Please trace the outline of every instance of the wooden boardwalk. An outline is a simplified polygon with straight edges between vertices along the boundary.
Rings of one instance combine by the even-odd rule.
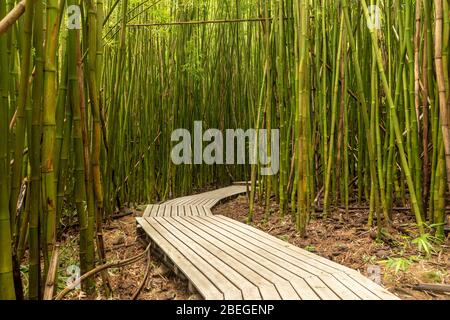
[[[221,215],[212,215],[211,208],[221,200],[246,191],[246,186],[232,186],[210,192],[176,199],[157,205],[149,205],[142,218],[137,218],[138,224],[145,232],[153,246],[158,249],[168,264],[172,266],[175,272],[189,281],[190,288],[194,288],[206,299],[257,300],[261,299],[308,300],[336,300],[340,299],[361,300],[399,299],[355,270],[343,266],[299,248],[250,226]]]
[[[211,208],[221,201],[230,197],[246,192],[246,186],[240,185],[234,185],[232,186],[200,194],[173,199],[161,204],[151,205],[147,206],[143,216],[146,217],[158,217],[199,216],[212,215]]]

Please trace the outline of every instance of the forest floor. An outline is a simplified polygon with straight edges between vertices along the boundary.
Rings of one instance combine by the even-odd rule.
[[[335,212],[326,218],[316,217],[311,219],[307,232],[307,237],[302,237],[295,231],[295,227],[290,217],[280,218],[278,206],[274,201],[271,208],[271,216],[267,222],[264,221],[264,207],[256,203],[253,226],[292,244],[351,268],[358,270],[364,275],[368,275],[368,267],[379,267],[383,286],[403,299],[443,299],[450,300],[450,294],[445,294],[427,291],[420,291],[413,289],[416,284],[423,283],[450,284],[450,241],[448,237],[444,245],[437,247],[435,252],[428,256],[420,253],[416,245],[411,243],[412,237],[405,233],[414,232],[413,228],[408,229],[407,225],[413,225],[413,217],[401,212],[394,214],[394,224],[402,226],[401,231],[395,229],[389,230],[390,238],[385,242],[375,241],[376,229],[366,229],[367,209],[352,211],[347,215],[343,212]],[[200,295],[189,293],[186,281],[182,281],[170,270],[163,265],[157,257],[151,255],[149,274],[146,282],[137,298],[139,300],[199,300]],[[145,250],[145,246],[139,239],[136,233],[136,222],[135,218],[142,215],[142,211],[136,210],[129,215],[112,221],[104,226],[104,235],[108,261],[123,260],[140,254]],[[107,298],[102,287],[100,277],[97,277],[97,291],[95,299],[130,300],[145,276],[147,260],[143,259],[136,263],[120,269],[109,269],[108,272],[113,293]],[[77,229],[65,232],[61,247],[58,289],[64,288],[68,277],[66,271],[70,265],[76,265],[78,260],[78,244]],[[248,202],[244,195],[214,207],[213,212],[227,216],[242,222],[246,221],[248,210]],[[66,299],[87,299],[86,295],[79,289],[67,295]]]
[[[151,254],[149,274],[146,282],[136,299],[139,300],[197,300],[202,298],[199,295],[190,293],[186,282],[181,280],[153,255]],[[104,237],[108,261],[115,261],[124,260],[138,255],[145,251],[146,247],[138,238],[136,231],[136,218],[142,215],[142,211],[133,211],[132,214],[115,220],[104,226]],[[108,270],[112,293],[109,297],[105,295],[105,291],[102,286],[101,278],[97,276],[97,291],[94,299],[103,300],[109,299],[114,300],[131,300],[143,280],[147,267],[147,259],[142,259],[136,263],[119,269],[113,268]],[[64,274],[67,267],[71,264],[78,260],[78,234],[75,230],[67,235],[62,246],[63,252],[60,261],[60,289],[65,286],[65,282],[67,278]],[[78,300],[89,298],[80,290],[76,290],[65,297],[68,299]]]

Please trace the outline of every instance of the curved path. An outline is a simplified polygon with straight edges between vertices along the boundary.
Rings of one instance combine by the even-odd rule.
[[[340,299],[361,300],[390,300],[398,298],[356,271],[306,251],[270,235],[262,231],[224,216],[212,214],[211,208],[222,200],[238,194],[246,192],[246,186],[235,185],[205,193],[174,199],[158,205],[149,205],[141,218],[137,218],[138,224],[154,248],[160,252],[165,262],[172,267],[176,274],[188,280],[190,289],[195,290],[206,299],[257,300],[261,299],[310,300],[336,300]]]

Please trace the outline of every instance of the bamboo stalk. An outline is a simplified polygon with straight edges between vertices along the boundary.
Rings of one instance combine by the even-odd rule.
[[[59,245],[57,244],[53,247],[53,251],[51,256],[50,263],[44,289],[43,300],[52,300],[54,293],[55,286],[57,281],[58,264],[59,252]]]
[[[3,16],[2,20],[0,22],[0,36],[1,36],[6,33],[11,26],[22,16],[26,9],[26,0],[23,0],[17,4],[8,14],[4,15]]]
[[[421,212],[421,208],[419,207],[413,181],[411,177],[411,174],[404,150],[399,124],[393,100],[391,95],[391,91],[388,84],[384,69],[380,50],[379,49],[376,37],[373,28],[370,32],[372,40],[372,44],[374,48],[378,67],[380,75],[389,106],[392,111],[394,129],[401,160],[402,168],[404,171],[411,198],[411,203],[413,208],[420,233],[424,234],[424,229]],[[365,0],[362,0],[362,5],[366,19],[369,21],[369,14]]]
[[[42,163],[41,169],[42,173],[42,193],[44,209],[45,225],[45,240],[47,245],[45,258],[47,266],[56,236],[56,195],[54,165],[55,153],[56,115],[56,75],[57,71],[56,58],[59,28],[58,23],[58,0],[49,0],[47,3],[46,38],[44,68],[44,100],[42,118],[43,128],[42,126],[43,138],[42,147],[41,151]]]
[[[168,26],[172,26],[193,25],[216,24],[238,23],[259,22],[265,22],[267,23],[272,21],[275,19],[272,17],[265,17],[263,18],[258,18],[236,19],[226,19],[216,20],[194,21],[179,21],[159,23],[149,23],[131,24],[127,24],[127,27],[133,27],[131,28],[142,27],[147,27]]]
[[[441,125],[445,152],[445,159],[447,175],[447,180],[448,190],[450,190],[450,137],[449,116],[447,100],[448,94],[445,85],[445,78],[442,58],[443,52],[443,37],[442,39],[443,31],[443,5],[442,0],[437,0],[435,4],[435,40],[434,38],[435,46],[435,60],[437,84],[439,95],[439,108]]]
[[[8,187],[9,183],[8,162],[8,147],[7,143],[8,131],[8,117],[7,113],[8,109],[6,89],[8,84],[5,83],[6,77],[0,77],[0,91],[2,95],[0,102],[0,135],[3,137],[0,142],[0,247],[0,300],[11,300],[15,299],[12,262],[11,239],[9,200],[9,192]],[[6,38],[0,35],[0,71],[2,74],[6,72],[8,66],[6,56]],[[0,17],[4,17],[6,13],[6,9],[5,2],[0,2]]]

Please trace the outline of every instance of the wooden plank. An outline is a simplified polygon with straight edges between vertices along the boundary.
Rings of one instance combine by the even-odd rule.
[[[147,222],[161,235],[169,242],[173,244],[176,248],[180,249],[184,257],[197,267],[197,269],[204,273],[207,278],[211,280],[214,284],[223,294],[225,299],[238,300],[242,300],[242,295],[241,291],[222,274],[217,270],[214,267],[210,262],[204,259],[191,249],[184,243],[177,238],[180,234],[176,236],[164,227],[160,222],[165,220],[158,218],[146,218]],[[188,277],[190,270],[185,268],[180,267]]]
[[[185,203],[191,198],[189,197],[183,197],[179,199],[181,200],[177,202],[177,205],[185,205]]]
[[[171,223],[179,230],[184,232],[194,241],[199,244],[215,256],[215,259],[221,260],[237,272],[238,272],[251,283],[258,287],[263,299],[277,300],[281,298],[274,285],[268,280],[257,273],[247,265],[243,263],[239,257],[226,251],[222,250],[221,246],[214,243],[205,237],[205,233],[199,228],[189,228],[189,224],[186,219],[174,219],[168,223]]]
[[[235,240],[254,252],[262,255],[281,266],[287,270],[294,273],[304,279],[313,276],[319,278],[322,282],[342,299],[359,299],[359,296],[353,292],[351,288],[340,282],[329,273],[321,270],[316,269],[312,266],[307,264],[300,260],[293,259],[293,258],[282,253],[282,248],[271,247],[256,241],[245,234],[237,232],[236,230],[224,225],[217,223],[216,219],[212,218],[211,219],[205,218],[205,219],[221,232],[228,232],[233,235]],[[373,295],[372,299],[377,299],[377,296]],[[267,235],[268,238],[273,236]],[[318,284],[320,287],[320,282]]]
[[[212,207],[213,209],[214,205],[219,201],[216,199],[209,199],[209,201],[203,206],[205,206],[211,209]]]
[[[245,188],[237,186],[232,186],[225,188],[216,190],[200,194],[172,199],[167,201],[162,204],[165,208],[163,212],[159,210],[152,214],[147,216],[168,216],[168,211],[166,211],[168,206],[187,206],[185,205],[194,206],[202,206],[206,205],[208,208],[212,208],[215,205],[221,200],[239,193],[245,192]],[[203,212],[198,212],[191,210],[194,214],[198,214],[202,215]],[[169,216],[174,216],[174,214],[170,212]],[[208,210],[206,213],[209,214]]]
[[[190,206],[194,205],[194,204],[197,199],[196,197],[189,197],[189,199],[188,199],[182,204],[186,205],[190,205]]]
[[[157,205],[152,204],[154,205],[149,205],[144,213],[143,217],[149,217],[151,216],[155,206]]]
[[[199,207],[204,207],[205,204],[211,200],[207,198],[203,198],[202,201],[198,202],[197,205]]]
[[[369,279],[359,273],[355,275],[349,275],[353,280],[366,288],[379,297],[384,300],[399,300],[401,299],[381,286],[375,283]]]
[[[317,277],[312,274],[302,270],[297,269],[296,271],[300,273],[300,275],[288,270],[282,261],[278,260],[272,256],[269,252],[261,250],[257,247],[246,243],[233,234],[219,228],[212,224],[205,222],[206,218],[199,219],[196,217],[190,217],[195,221],[198,227],[202,226],[205,231],[216,238],[232,247],[246,256],[257,262],[261,265],[270,270],[271,270],[286,281],[290,281],[295,278],[299,278],[305,280],[314,292],[322,299],[339,299],[339,296],[337,295],[330,289]]]
[[[303,277],[307,277],[309,275],[302,273],[305,271],[321,278],[322,281],[333,291],[337,293],[342,299],[357,299],[361,297],[355,289],[355,285],[348,276],[340,271],[330,268],[317,269],[314,265],[308,264],[308,259],[301,259],[301,258],[288,255],[283,251],[284,247],[269,246],[263,242],[250,237],[245,233],[240,233],[226,225],[222,224],[216,219],[213,218],[208,220],[220,229],[226,230],[236,235],[245,243],[252,244],[263,251],[262,255],[267,253],[280,258],[279,264],[286,266],[286,269],[292,270],[297,270],[297,273]],[[371,295],[371,299],[379,299],[361,286],[360,290],[367,291],[365,295]],[[336,274],[342,274],[342,277],[338,278],[330,278],[328,275],[334,276]],[[348,285],[349,279],[352,284]],[[267,234],[266,237],[273,237]]]
[[[146,210],[145,208],[144,212],[142,216],[145,217],[149,216],[152,208],[154,206],[152,205],[147,205]]]
[[[156,216],[160,217],[163,217],[165,213],[167,205],[165,204],[164,204],[161,206],[160,207],[158,211],[158,215]]]
[[[169,201],[165,202],[165,204],[178,205],[184,201],[185,201],[185,198],[187,197],[179,197],[181,198],[176,198]]]
[[[185,211],[184,206],[177,206],[178,214],[180,216],[185,216]]]
[[[198,212],[195,206],[188,205],[187,207],[189,210],[190,214],[187,216],[191,216],[198,215]]]
[[[195,217],[177,220],[186,226],[185,227],[194,230],[208,241],[212,243],[228,254],[238,257],[241,262],[248,266],[257,273],[273,283],[277,288],[283,299],[300,299],[293,287],[289,283],[290,274],[287,278],[285,273],[283,277],[282,268],[266,259],[264,257],[244,248],[239,244],[232,241],[213,229],[209,228],[203,224],[196,223],[197,220],[203,220],[203,218]]]
[[[299,255],[305,257],[305,259],[316,267],[320,269],[327,268],[331,268],[336,270],[340,270],[348,274],[352,275],[356,275],[360,276],[360,273],[355,270],[346,267],[338,264],[322,257],[316,255],[275,237],[269,238],[266,237],[266,233],[260,230],[244,224],[238,222],[234,220],[224,216],[217,215],[216,217],[219,219],[224,219],[230,225],[237,228],[241,228],[246,229],[252,236],[261,241],[271,240],[268,243],[271,245],[276,245],[278,244],[285,248],[286,252],[294,256]]]
[[[206,216],[207,214],[208,213],[204,210],[203,206],[195,206],[196,210],[197,210],[198,216]]]
[[[143,216],[145,217],[149,217],[152,216],[155,211],[156,209],[157,211],[158,205],[149,205],[146,210]]]
[[[203,209],[203,207],[195,205],[196,206],[194,206],[197,211],[199,217],[200,216],[206,216],[206,214]]]
[[[185,206],[185,205],[183,206],[185,210],[185,216],[191,216],[192,214],[192,212],[190,206]]]
[[[261,298],[257,285],[256,286],[231,267],[240,262],[231,257],[224,256],[224,253],[219,250],[214,250],[210,244],[202,242],[200,237],[192,233],[185,232],[180,226],[176,219],[169,219],[165,219],[165,223],[160,223],[168,230],[205,260],[214,263],[214,268],[216,269],[226,277],[237,287],[240,289],[245,300],[260,300]]]
[[[208,200],[202,197],[196,197],[191,204],[191,205],[196,206],[197,206],[197,207],[202,205],[203,201],[204,202]]]
[[[204,206],[200,206],[196,208],[198,209],[200,215],[203,216],[212,216],[212,214],[211,210],[207,208]]]
[[[264,232],[260,230],[238,222],[227,217],[221,216],[213,216],[217,219],[229,223],[227,224],[239,228],[243,228],[247,234],[249,234],[255,238],[255,240],[263,242],[272,246],[275,248],[277,243],[278,244],[282,245],[287,253],[295,257],[296,256],[303,257],[302,259],[314,268],[330,271],[331,270],[341,271],[360,284],[360,288],[366,288],[378,297],[384,299],[398,299],[395,295],[391,294],[387,290],[368,279],[355,270],[346,267],[314,254],[283,241],[275,237],[268,238]],[[344,279],[342,276],[339,280]]]
[[[226,220],[222,221],[233,227],[246,229],[255,238],[260,241],[270,240],[268,243],[271,245],[280,245],[284,248],[287,253],[295,257],[297,255],[302,256],[316,267],[320,269],[327,269],[331,268],[335,270],[339,270],[352,275],[360,275],[360,273],[355,270],[349,268],[336,263],[332,261],[316,255],[275,237],[267,238],[267,234],[260,230],[245,224],[240,223],[230,218],[221,215],[217,215],[216,218]]]
[[[336,273],[332,275],[332,276],[341,283],[343,284],[354,292],[360,299],[365,300],[382,300],[382,298],[376,293],[378,292],[373,292],[369,289],[362,285],[358,282],[348,275],[344,273]]]
[[[254,259],[248,257],[226,243],[218,241],[207,234],[201,229],[189,222],[189,220],[195,218],[193,217],[183,219],[176,220],[185,227],[189,227],[191,232],[194,232],[208,242],[218,248],[222,253],[222,255],[228,255],[236,258],[239,262],[239,264],[234,266],[247,276],[249,276],[246,271],[245,267],[249,268],[254,273],[254,277],[262,278],[267,281],[259,285],[260,291],[265,299],[300,299],[293,288],[289,284],[289,282],[279,276],[269,268],[262,266]],[[277,290],[272,290],[276,287]]]
[[[203,206],[203,208],[208,216],[213,216],[213,214],[210,208],[205,206]]]
[[[204,298],[208,300],[220,300],[224,299],[224,295],[219,290],[198,268],[187,259],[168,241],[158,233],[154,227],[143,218],[137,218],[137,221],[156,244],[169,255],[172,260],[182,272],[186,272],[183,270],[190,270],[185,275]]]
[[[171,212],[170,217],[175,217],[179,216],[178,210],[178,206],[176,206],[172,205],[171,208]]]
[[[246,192],[246,186],[232,186],[200,194],[172,199],[160,205],[148,205],[144,212],[145,219],[137,219],[138,223],[150,237],[173,262],[175,267],[189,279],[194,287],[207,299],[268,299],[340,299],[362,299],[366,300],[385,299],[399,299],[355,270],[343,266],[285,242],[262,231],[224,216],[212,216],[211,208],[223,199]]]
[[[161,206],[159,207],[161,208],[159,208],[157,216],[160,217],[164,216],[165,210],[166,210],[166,206],[165,204]]]
[[[152,205],[151,211],[150,211],[148,216],[150,217],[154,215],[157,210],[157,209],[159,205]]]
[[[162,215],[162,216],[166,217],[170,217],[171,215],[172,207],[171,205],[167,205],[166,204],[165,209]]]
[[[268,244],[274,246],[278,245],[294,256],[297,254],[311,259],[310,263],[314,263],[315,266],[319,268],[326,266],[330,267],[336,270],[340,270],[344,272],[352,274],[360,274],[356,271],[333,262],[332,261],[316,255],[275,237],[267,238],[266,235],[268,234],[258,229],[221,215],[216,215],[217,219],[220,219],[232,227],[237,228],[257,239],[263,241]]]
[[[151,217],[155,217],[158,216],[160,209],[163,205],[158,205],[156,208],[155,212],[151,215]]]

